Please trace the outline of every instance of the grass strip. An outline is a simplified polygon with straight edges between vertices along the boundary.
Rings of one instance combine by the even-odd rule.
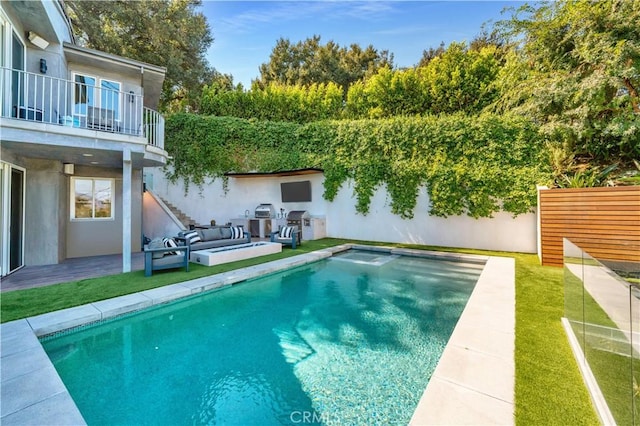
[[[516,352],[515,356],[516,370],[515,397],[516,405],[516,425],[599,425],[600,421],[594,410],[588,393],[578,368],[560,320],[564,315],[563,268],[540,266],[537,256],[533,255],[516,254],[516,309]]]
[[[366,242],[335,239],[305,241],[297,250],[284,248],[282,253],[210,267],[193,264],[189,273],[177,270],[158,273],[146,279],[141,271],[24,290],[2,293],[0,302],[2,322],[30,316],[158,287],[300,254],[348,242],[516,258],[516,322],[515,363],[516,367],[515,390],[515,422],[519,425],[595,425],[600,423],[592,405],[560,321],[564,311],[563,284],[563,268],[541,267],[536,255],[402,244]]]

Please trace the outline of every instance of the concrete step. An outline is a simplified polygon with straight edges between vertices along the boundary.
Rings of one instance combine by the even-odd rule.
[[[191,225],[197,225],[196,221],[187,215],[178,208],[163,198],[159,197],[164,203],[185,227],[185,228],[189,229]]]

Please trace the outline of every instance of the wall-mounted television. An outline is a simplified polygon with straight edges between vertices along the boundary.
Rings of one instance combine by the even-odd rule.
[[[312,200],[311,187],[311,181],[300,181],[298,182],[293,182],[281,183],[281,194],[282,202],[309,202]]]

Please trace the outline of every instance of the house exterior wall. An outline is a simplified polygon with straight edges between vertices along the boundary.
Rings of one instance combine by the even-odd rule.
[[[161,166],[166,163],[167,155],[163,148],[163,120],[155,110],[166,70],[161,67],[74,45],[69,24],[58,0],[1,2],[0,15],[5,31],[0,52],[1,78],[4,83],[0,88],[0,159],[24,170],[24,214],[23,239],[17,239],[5,219],[0,225],[0,270],[3,275],[7,273],[7,253],[23,255],[25,266],[58,263],[67,258],[119,253],[123,253],[123,271],[130,268],[129,247],[123,247],[123,241],[131,240],[131,252],[141,251],[142,239],[142,166]],[[64,164],[75,165],[75,177],[108,177],[114,179],[114,219],[106,221],[72,221],[70,217],[71,177],[63,173]],[[94,104],[81,111],[74,104],[78,86],[73,78],[74,72],[96,77]],[[24,71],[13,70],[13,33],[24,46]],[[107,92],[101,90],[99,78],[120,82],[119,91]],[[36,46],[27,37],[32,30],[49,43],[44,50]],[[118,99],[121,109],[109,119],[108,110],[116,110],[104,98],[108,92],[111,99]],[[131,187],[123,187],[123,170],[131,171]],[[10,199],[7,181],[3,182],[3,207]],[[131,210],[123,213],[123,197],[127,199],[131,193]],[[22,211],[3,211],[3,217],[22,217]],[[150,134],[144,123],[152,123],[158,134]],[[131,230],[122,229],[130,217]],[[41,60],[46,61],[46,70],[41,70]],[[145,90],[157,96],[144,96]],[[20,246],[11,242],[24,241]]]
[[[47,62],[47,75],[52,77],[67,78],[67,71],[66,62],[63,51],[63,42],[70,42],[71,39],[68,28],[63,18],[54,10],[58,8],[57,1],[46,1],[41,3],[48,14],[48,22],[43,22],[42,25],[51,26],[53,33],[51,36],[42,34],[49,43],[47,49],[43,50],[31,44],[26,36],[27,32],[22,22],[18,17],[10,2],[3,2],[2,6],[2,10],[9,20],[16,33],[26,47],[26,54],[25,71],[36,73],[40,73],[40,59],[45,59]]]
[[[219,179],[205,186],[201,192],[197,187],[191,187],[187,195],[182,183],[172,184],[166,179],[163,170],[144,169],[149,181],[153,181],[153,189],[156,194],[174,205],[201,224],[208,224],[211,219],[224,224],[231,219],[244,218],[246,209],[251,216],[259,203],[272,203],[278,212],[282,207],[288,212],[292,210],[308,210],[312,216],[324,217],[326,221],[327,236],[337,238],[430,245],[532,253],[536,253],[536,213],[523,214],[514,219],[510,213],[500,212],[489,218],[475,219],[464,215],[445,218],[429,216],[429,199],[425,188],[420,189],[414,219],[404,219],[390,212],[389,197],[385,188],[378,189],[372,199],[369,214],[365,216],[356,212],[352,183],[344,184],[334,201],[330,203],[324,199],[323,174],[282,177],[230,178],[226,195]],[[312,186],[312,203],[281,203],[280,182],[311,180]]]
[[[122,253],[122,174],[120,170],[77,166],[74,177],[109,177],[115,179],[115,217],[114,221],[96,222],[75,222],[70,220],[70,205],[71,177],[63,174],[63,163],[55,160],[24,158],[4,150],[1,153],[3,161],[26,169],[24,258],[26,266],[54,264],[67,258]],[[142,248],[142,173],[140,169],[132,171],[132,252],[139,252]]]
[[[29,159],[24,160],[27,171],[26,178],[25,209],[25,265],[34,265],[53,264],[57,263],[65,258],[65,235],[60,230],[59,226],[52,226],[52,224],[59,224],[64,217],[67,195],[64,190],[65,177],[62,172],[62,163],[58,161],[42,159]]]
[[[66,208],[66,254],[68,258],[122,253],[123,220],[122,197],[122,171],[117,169],[106,169],[94,167],[78,166],[75,171],[74,177],[103,178],[115,178],[114,199],[114,220],[74,221],[70,219],[70,198]],[[141,250],[142,226],[142,175],[140,170],[134,170],[132,178],[132,206],[131,219],[132,223],[131,240],[131,247],[133,253]],[[65,183],[66,193],[70,195],[71,187],[71,178],[67,177]]]

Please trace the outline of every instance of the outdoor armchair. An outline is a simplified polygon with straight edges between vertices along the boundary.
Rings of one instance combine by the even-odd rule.
[[[270,242],[278,242],[282,244],[286,244],[291,245],[291,249],[295,249],[299,240],[298,239],[298,228],[291,226],[284,226],[278,231],[271,232],[270,237]]]
[[[172,239],[167,238],[161,239],[154,239],[149,244],[144,246],[145,260],[145,276],[151,276],[153,271],[167,269],[185,267],[186,271],[189,272],[189,255],[190,249],[182,237],[175,237]],[[177,246],[167,244],[169,240],[179,240],[183,245]]]

